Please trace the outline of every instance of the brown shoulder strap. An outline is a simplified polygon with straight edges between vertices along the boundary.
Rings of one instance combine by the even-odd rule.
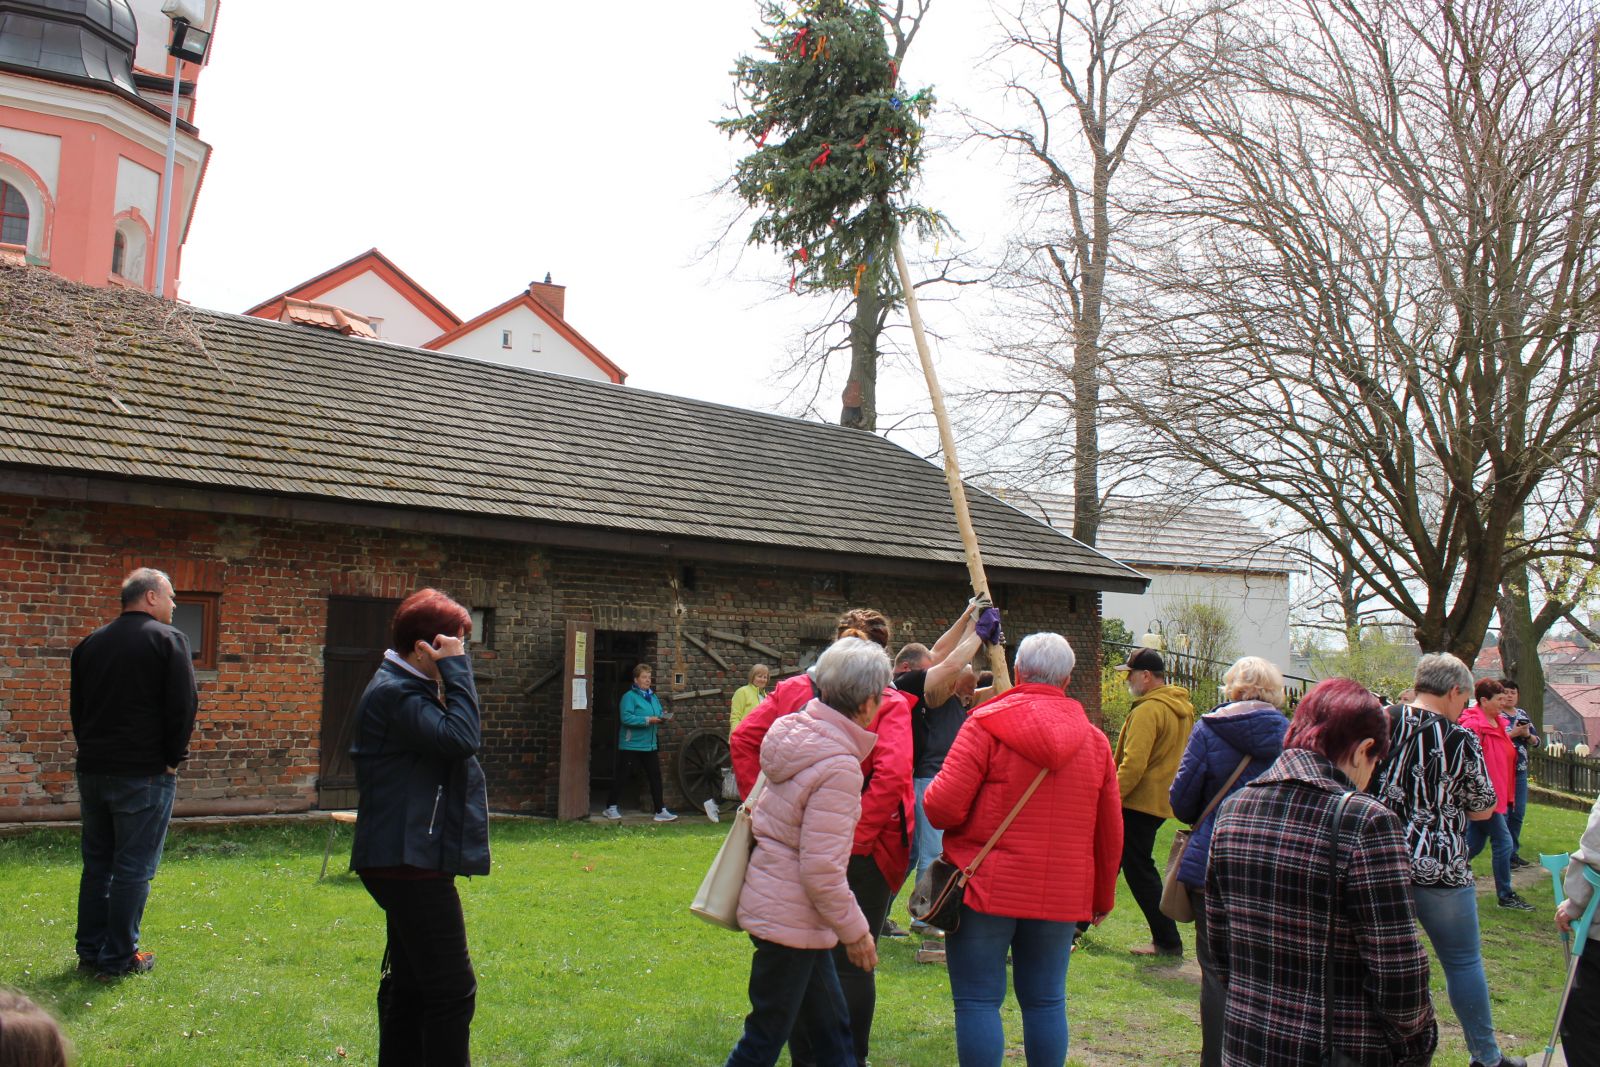
[[[1027,789],[988,841],[969,864],[964,873],[969,878],[1018,814],[1048,773],[1048,768],[1041,768]]]
[[[1253,757],[1247,754],[1243,758],[1233,773],[1211,800],[1191,828],[1199,826],[1215,809],[1226,796],[1234,784],[1247,768]]]

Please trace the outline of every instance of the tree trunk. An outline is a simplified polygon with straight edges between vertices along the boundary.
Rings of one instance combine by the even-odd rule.
[[[1501,639],[1500,643],[1503,677],[1516,679],[1518,690],[1518,703],[1532,719],[1537,733],[1542,733],[1545,677],[1537,652],[1539,642],[1559,615],[1558,613],[1543,621],[1546,612],[1541,612],[1538,622],[1532,615],[1526,568],[1514,567],[1508,569],[1498,609],[1501,625]]]
[[[878,344],[883,325],[880,314],[881,300],[877,271],[872,269],[863,279],[850,329],[851,357],[849,377],[845,388],[840,421],[840,425],[875,432],[877,419],[876,382],[879,357]]]

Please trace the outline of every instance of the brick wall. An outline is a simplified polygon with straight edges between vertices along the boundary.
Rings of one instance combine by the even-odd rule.
[[[178,798],[190,807],[246,802],[286,811],[315,805],[320,762],[323,649],[329,596],[401,597],[423,585],[437,585],[465,603],[494,611],[493,644],[474,653],[485,724],[484,763],[496,809],[554,814],[560,749],[561,681],[531,688],[562,659],[568,619],[649,636],[663,693],[681,672],[686,690],[718,689],[718,695],[674,702],[676,717],[661,732],[669,804],[679,804],[672,755],[681,739],[698,726],[726,728],[728,698],[760,654],[723,641],[710,643],[734,668],[727,672],[682,636],[716,629],[741,634],[783,652],[782,668],[793,668],[806,639],[829,634],[837,613],[851,605],[877,606],[897,622],[896,641],[933,641],[960,610],[967,592],[962,585],[763,567],[706,565],[372,529],[0,496],[0,616],[9,637],[0,651],[0,819],[40,816],[77,801],[67,707],[68,657],[75,642],[117,613],[119,580],[136,565],[167,569],[179,591],[218,594],[219,644],[216,670],[201,673],[199,720]],[[1098,657],[1098,596],[1017,586],[997,590],[1012,641],[1041,628],[1064,632],[1086,664]],[[1098,716],[1097,674],[1083,670],[1073,693]]]

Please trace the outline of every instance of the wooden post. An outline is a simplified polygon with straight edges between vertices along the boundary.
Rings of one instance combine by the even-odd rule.
[[[940,437],[947,483],[961,536],[973,592],[988,597],[989,589],[960,471],[955,441],[950,426],[941,388],[930,354],[910,273],[902,249],[899,232],[897,227],[893,237],[893,250],[916,346],[927,383]],[[986,646],[997,693],[1012,687],[1003,644]]]

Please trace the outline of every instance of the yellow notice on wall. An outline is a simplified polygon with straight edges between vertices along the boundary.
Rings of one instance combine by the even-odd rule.
[[[587,631],[578,628],[574,634],[573,644],[574,658],[572,673],[576,676],[584,676],[586,672],[587,650]]]

